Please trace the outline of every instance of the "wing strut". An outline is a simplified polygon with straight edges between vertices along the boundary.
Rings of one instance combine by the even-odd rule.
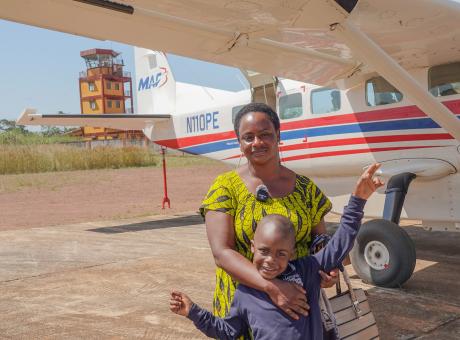
[[[458,141],[460,141],[460,120],[447,108],[418,83],[411,75],[394,60],[379,46],[364,33],[348,22],[343,22],[331,25],[331,31],[341,40],[347,44],[356,55],[373,68],[382,76],[417,105],[420,109],[454,137]]]

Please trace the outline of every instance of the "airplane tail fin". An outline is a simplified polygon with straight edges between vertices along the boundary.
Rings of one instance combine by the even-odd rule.
[[[135,47],[135,65],[136,79],[137,83],[135,87],[137,96],[137,110],[139,113],[160,114],[173,114],[176,110],[176,85],[175,80],[165,54],[162,52]]]

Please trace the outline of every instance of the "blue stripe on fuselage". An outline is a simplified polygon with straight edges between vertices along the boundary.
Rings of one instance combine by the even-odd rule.
[[[418,119],[398,120],[392,121],[370,122],[354,124],[331,126],[284,131],[281,132],[281,140],[285,141],[293,139],[298,139],[308,137],[314,137],[339,134],[382,131],[393,130],[427,129],[439,128],[439,125],[429,118],[416,118]],[[203,154],[236,148],[238,148],[238,143],[236,138],[231,140],[219,141],[180,149],[185,152],[195,154]]]

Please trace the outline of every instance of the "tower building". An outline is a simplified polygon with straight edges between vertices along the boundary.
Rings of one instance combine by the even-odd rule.
[[[109,113],[116,114],[133,112],[132,82],[130,73],[123,70],[124,65],[123,60],[119,57],[120,53],[109,49],[92,49],[79,52],[80,56],[84,59],[87,70],[80,72],[79,81],[81,114],[96,114]],[[83,127],[82,132],[84,139],[104,139],[121,138],[127,134],[118,130],[94,127]]]

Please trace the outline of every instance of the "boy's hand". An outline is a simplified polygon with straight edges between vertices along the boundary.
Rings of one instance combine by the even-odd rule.
[[[337,268],[332,270],[328,275],[324,271],[320,270],[319,273],[321,277],[321,282],[320,284],[321,288],[330,288],[334,286],[338,281],[339,269]]]
[[[171,292],[170,303],[170,310],[175,313],[184,316],[188,316],[193,303],[187,295],[181,292],[177,291],[173,291]]]
[[[373,177],[376,171],[382,165],[378,163],[374,163],[366,169],[359,179],[357,183],[356,187],[353,193],[353,195],[366,200],[379,188],[383,186],[384,182],[379,178],[375,178]]]

